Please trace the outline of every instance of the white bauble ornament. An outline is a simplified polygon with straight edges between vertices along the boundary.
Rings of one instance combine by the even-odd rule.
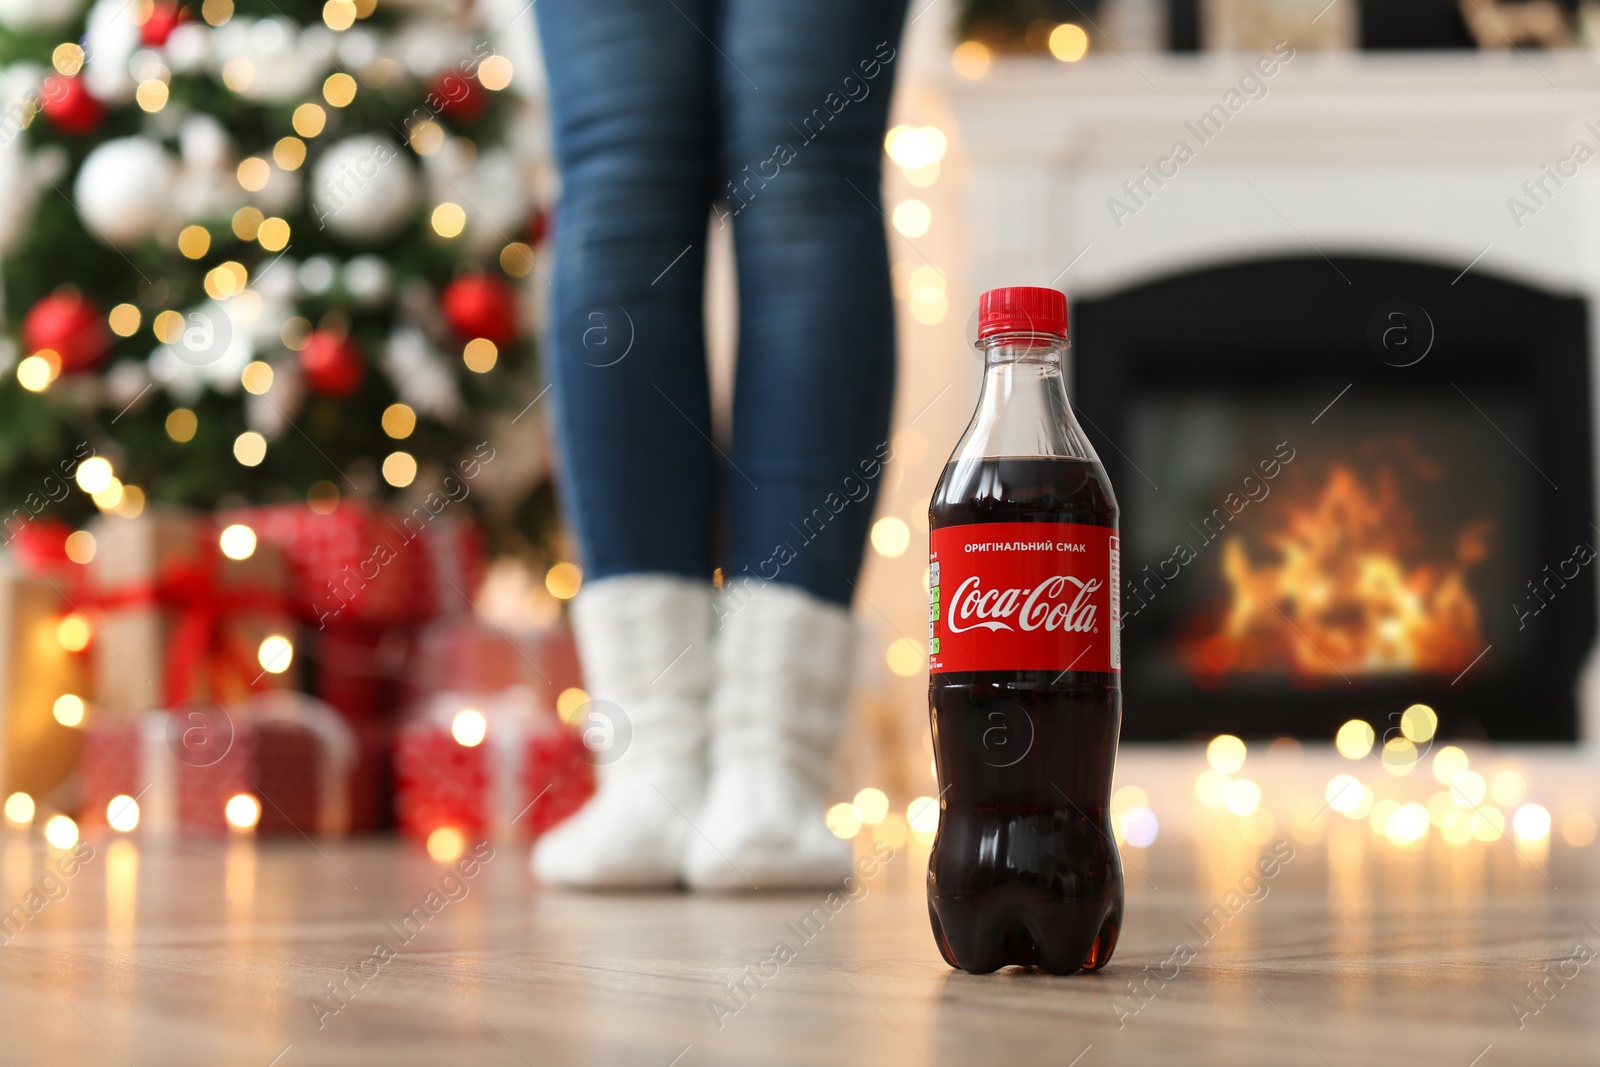
[[[92,95],[105,102],[122,102],[132,99],[137,83],[129,69],[129,61],[141,45],[141,27],[133,21],[134,5],[121,0],[98,0],[89,13],[83,45],[87,57],[83,74],[85,85]]]
[[[175,171],[173,158],[154,142],[138,136],[110,140],[93,149],[80,167],[74,186],[74,199],[79,213],[93,233],[113,246],[128,247],[150,236],[168,212]]]
[[[392,290],[392,273],[387,263],[380,257],[368,253],[351,259],[344,266],[341,272],[342,287],[360,303],[366,306],[376,306],[386,301]]]
[[[382,356],[382,366],[395,387],[400,399],[421,413],[443,421],[453,421],[464,408],[450,364],[435,351],[421,331],[411,327],[404,327],[393,333]]]
[[[82,8],[81,0],[0,0],[0,24],[13,31],[47,30],[58,29],[73,19]]]
[[[313,169],[311,195],[314,212],[320,224],[343,238],[360,243],[376,243],[393,235],[415,217],[420,197],[419,183],[411,163],[392,140],[362,134],[336,143],[324,154]]]

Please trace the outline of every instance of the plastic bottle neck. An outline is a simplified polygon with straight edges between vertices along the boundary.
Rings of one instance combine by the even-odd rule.
[[[1065,388],[1064,359],[1069,342],[1059,336],[1033,333],[1005,333],[981,340],[978,345],[986,366],[977,410],[953,457],[959,461],[995,457],[1057,457],[1094,458],[1094,453],[1072,413]]]

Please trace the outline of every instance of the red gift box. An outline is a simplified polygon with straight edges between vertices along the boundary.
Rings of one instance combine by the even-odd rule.
[[[118,796],[135,798],[140,832],[158,838],[183,833],[220,834],[229,831],[228,802],[240,794],[255,798],[259,821],[236,827],[263,834],[344,833],[357,825],[357,770],[361,762],[360,739],[333,709],[301,693],[267,693],[231,710],[196,703],[178,712],[154,711],[135,718],[96,723],[85,731],[81,764],[80,820],[87,825],[116,824],[126,805],[113,803]]]
[[[467,613],[482,570],[482,542],[476,526],[469,520],[441,515],[422,503],[408,512],[385,508],[362,501],[345,499],[325,514],[300,504],[251,508],[228,513],[227,520],[250,524],[263,543],[274,545],[287,557],[290,569],[290,598],[298,614],[319,630],[349,626],[391,626],[398,623],[414,623],[445,613]]]
[[[437,619],[418,631],[405,662],[405,680],[413,698],[425,698],[445,691],[492,693],[516,686],[528,686],[543,706],[553,708],[561,692],[582,685],[574,638],[564,619],[545,629],[528,632],[493,626],[478,615]]]
[[[530,689],[516,686],[493,695],[438,694],[422,704],[421,712],[399,729],[396,747],[396,793],[399,824],[404,833],[422,841],[440,827],[455,828],[471,838],[519,836],[526,839],[538,836],[582,806],[594,789],[593,769],[580,737],[548,712],[540,710]]]
[[[426,502],[407,512],[386,509],[360,501],[344,500],[326,515],[299,504],[246,509],[230,514],[229,519],[250,524],[263,542],[279,549],[289,562],[289,599],[296,613],[307,622],[311,640],[307,658],[312,692],[353,720],[388,717],[407,700],[401,678],[419,624],[434,617],[466,614],[482,571],[482,541],[473,522],[432,512]]]

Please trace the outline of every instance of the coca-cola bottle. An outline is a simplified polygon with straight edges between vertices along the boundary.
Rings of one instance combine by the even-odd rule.
[[[940,951],[950,965],[979,974],[1015,963],[1063,974],[1105,966],[1116,945],[1123,907],[1123,877],[1109,819],[1109,798],[1121,716],[1118,508],[1102,466],[1069,407],[1063,375],[1067,338],[1066,298],[1053,288],[1013,287],[988,291],[981,297],[978,347],[986,365],[977,411],[942,474],[930,506],[930,714],[940,789],[940,820],[927,874],[930,917]]]

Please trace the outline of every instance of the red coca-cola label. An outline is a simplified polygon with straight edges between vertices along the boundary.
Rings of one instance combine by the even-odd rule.
[[[932,673],[955,671],[1066,670],[1102,672],[1120,671],[1119,545],[1117,533],[1110,527],[1065,523],[1012,522],[948,526],[930,534],[929,662]]]

